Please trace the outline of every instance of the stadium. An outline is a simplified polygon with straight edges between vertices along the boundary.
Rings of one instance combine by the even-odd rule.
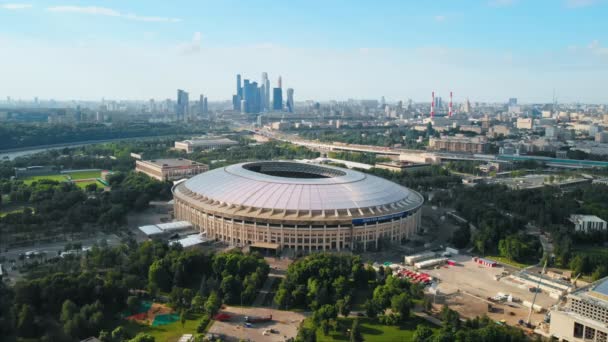
[[[260,161],[236,164],[202,173],[178,184],[173,187],[175,215],[177,219],[189,221],[210,239],[226,242],[235,245],[277,250],[287,248],[298,251],[341,250],[366,250],[379,247],[380,242],[387,241],[397,243],[417,232],[420,226],[420,210],[424,199],[419,193],[381,178],[352,170],[329,166],[288,161]]]

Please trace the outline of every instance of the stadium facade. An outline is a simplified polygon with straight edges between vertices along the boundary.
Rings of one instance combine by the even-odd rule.
[[[262,161],[237,164],[212,170],[177,184],[173,189],[176,219],[189,221],[210,239],[215,239],[242,246],[248,245],[269,248],[290,248],[298,251],[343,250],[378,248],[382,241],[400,242],[418,231],[420,226],[423,198],[419,193],[381,178],[356,171],[329,166],[285,161]]]

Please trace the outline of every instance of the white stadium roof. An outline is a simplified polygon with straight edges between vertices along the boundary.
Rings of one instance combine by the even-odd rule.
[[[182,186],[205,199],[209,199],[230,205],[257,208],[267,208],[281,210],[332,210],[370,208],[394,205],[406,209],[419,207],[423,201],[422,196],[416,192],[382,178],[351,170],[334,167],[283,161],[268,161],[237,164],[212,170],[194,177],[184,182]]]

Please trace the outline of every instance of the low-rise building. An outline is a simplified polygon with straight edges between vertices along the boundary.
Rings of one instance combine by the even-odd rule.
[[[568,295],[566,304],[551,311],[550,334],[559,341],[581,342],[583,341],[604,342],[608,341],[608,279],[605,278],[589,286],[579,289]]]
[[[190,153],[199,150],[207,150],[230,146],[238,145],[238,142],[229,139],[224,137],[206,137],[202,138],[195,138],[187,140],[177,142],[176,140],[174,148],[178,150],[182,150]]]
[[[426,163],[422,164],[413,163],[407,162],[387,162],[383,163],[376,163],[374,167],[376,168],[388,170],[393,172],[414,171],[425,169],[429,168],[431,164]]]
[[[458,135],[456,136],[443,136],[439,139],[435,138],[429,138],[429,148],[433,150],[453,152],[476,153],[485,153],[489,150],[489,145],[485,137],[479,137],[469,138]]]
[[[138,172],[144,173],[153,178],[163,181],[173,181],[181,179],[188,178],[206,171],[209,169],[207,165],[186,159],[179,158],[177,159],[160,159],[144,161],[145,160],[137,160],[135,171]]]
[[[532,130],[533,128],[533,119],[531,118],[518,118],[517,120],[516,127],[519,129],[523,129]]]
[[[594,231],[603,231],[607,229],[607,222],[598,217],[594,215],[571,215],[570,220],[575,226],[575,232],[582,232],[586,233]]]

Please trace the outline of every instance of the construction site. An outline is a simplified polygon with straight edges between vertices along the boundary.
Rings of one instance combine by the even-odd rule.
[[[548,319],[547,312],[559,303],[562,298],[576,288],[576,278],[570,281],[569,276],[553,271],[545,272],[539,267],[532,267],[522,270],[500,264],[492,260],[454,253],[455,249],[444,253],[426,252],[404,257],[404,266],[394,264],[390,266],[398,276],[404,276],[415,282],[428,283],[427,294],[432,298],[435,305],[447,305],[452,309],[460,313],[462,317],[469,318],[486,315],[500,324],[518,325],[531,332],[533,328],[545,329]]]

